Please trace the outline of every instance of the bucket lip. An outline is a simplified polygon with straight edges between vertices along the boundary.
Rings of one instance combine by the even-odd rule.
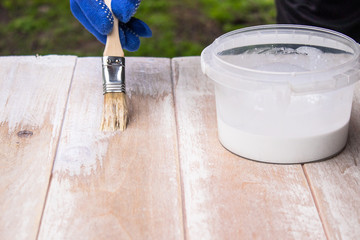
[[[245,72],[257,75],[257,74],[261,75],[264,74],[274,76],[304,76],[324,73],[330,70],[335,71],[353,63],[355,64],[360,55],[360,45],[353,39],[346,35],[333,30],[328,29],[320,27],[306,25],[290,24],[269,24],[265,25],[260,25],[248,27],[243,28],[231,31],[220,36],[213,41],[214,42],[204,49],[201,55],[203,56],[206,51],[211,54],[212,61],[216,60],[216,67],[220,70],[232,75],[236,73],[222,67],[221,65],[229,67],[234,70]],[[349,47],[353,50],[352,56],[350,59],[343,63],[333,67],[316,70],[300,72],[279,72],[259,70],[240,66],[230,63],[220,58],[218,54],[212,50],[219,46],[223,43],[222,41],[231,36],[239,34],[243,34],[249,32],[254,32],[264,30],[283,30],[286,29],[295,31],[300,30],[319,33],[323,33],[325,37],[325,34],[332,35],[340,39],[344,39],[347,43]],[[283,81],[276,80],[272,82],[281,82]]]

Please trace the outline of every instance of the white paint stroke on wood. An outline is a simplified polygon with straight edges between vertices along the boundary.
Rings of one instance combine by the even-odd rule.
[[[335,157],[325,161],[303,165],[306,172],[317,202],[324,225],[330,239],[358,239],[360,235],[360,84],[357,84],[354,97],[352,113],[349,130],[349,138],[348,143],[344,151]]]
[[[115,134],[109,131],[104,133],[100,131],[101,115],[97,114],[102,108],[103,100],[102,87],[101,58],[79,58],[74,75],[75,80],[72,84],[72,93],[69,97],[69,102],[65,118],[66,123],[63,127],[58,151],[54,165],[53,172],[60,172],[71,176],[82,175],[89,175],[95,171],[98,166],[102,168],[102,160],[108,148],[108,139]]]
[[[102,89],[101,58],[79,58],[76,69],[57,155],[53,172],[53,176],[40,232],[39,239],[183,239],[182,211],[180,182],[176,138],[176,128],[169,59],[157,58],[126,58],[126,78],[130,103],[130,122],[125,132],[106,133],[99,130],[103,103]]]
[[[201,73],[199,57],[188,57],[184,58],[175,58],[172,63],[179,145],[180,164],[184,194],[186,239],[231,239],[235,236],[239,239],[325,239],[325,235],[303,171],[301,165],[280,165],[259,163],[241,158],[229,152],[222,147],[217,138],[216,113],[215,109],[214,88],[213,83]]]
[[[120,132],[102,132],[99,128],[101,121],[101,114],[99,112],[103,106],[102,82],[101,67],[101,59],[83,58],[76,70],[76,80],[73,84],[73,88],[80,90],[75,94],[70,95],[70,102],[75,104],[69,104],[66,119],[67,123],[64,127],[62,133],[62,140],[59,145],[59,154],[55,162],[54,168],[54,172],[66,172],[69,176],[80,175],[89,175],[96,170],[97,166],[102,166],[102,162],[108,148],[109,140]],[[169,82],[170,75],[169,70],[164,71],[164,66],[160,65],[169,60],[158,58],[147,58],[140,61],[136,58],[126,57],[126,79],[127,95],[130,100],[130,113],[143,109],[133,109],[131,103],[131,99],[134,94],[154,98],[156,99],[170,96],[169,89]],[[162,114],[163,120],[171,122],[173,116]],[[138,114],[132,114],[129,125],[137,120]],[[170,136],[173,132],[162,132]],[[171,103],[163,105],[172,108]],[[171,98],[165,98],[165,101],[172,101]],[[163,111],[171,112],[171,108]],[[82,102],[77,102],[79,98]]]
[[[20,56],[16,57],[0,57],[0,163],[0,239],[35,239],[40,225],[40,220],[45,199],[59,135],[72,75],[76,60],[75,56]]]

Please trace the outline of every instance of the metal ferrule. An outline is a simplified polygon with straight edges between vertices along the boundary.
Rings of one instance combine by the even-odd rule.
[[[125,58],[123,57],[104,56],[102,59],[102,63],[103,83],[103,94],[111,92],[125,92]]]

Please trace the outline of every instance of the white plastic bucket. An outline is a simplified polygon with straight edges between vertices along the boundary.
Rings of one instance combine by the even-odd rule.
[[[346,145],[355,83],[360,79],[360,67],[359,46],[354,40],[340,33],[322,28],[297,25],[265,25],[246,28],[227,33],[218,38],[202,52],[201,57],[202,72],[215,82],[215,90],[219,140],[225,148],[240,156],[258,161],[278,163],[298,163],[314,161],[328,158],[340,152]]]

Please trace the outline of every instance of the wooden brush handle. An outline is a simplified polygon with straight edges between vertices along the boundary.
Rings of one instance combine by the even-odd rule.
[[[114,22],[112,31],[111,31],[107,37],[107,39],[105,47],[103,54],[103,56],[111,56],[124,57],[124,53],[122,48],[119,36],[119,23],[117,18],[113,15]],[[105,0],[105,3],[109,8],[112,14],[111,7],[111,0]]]

